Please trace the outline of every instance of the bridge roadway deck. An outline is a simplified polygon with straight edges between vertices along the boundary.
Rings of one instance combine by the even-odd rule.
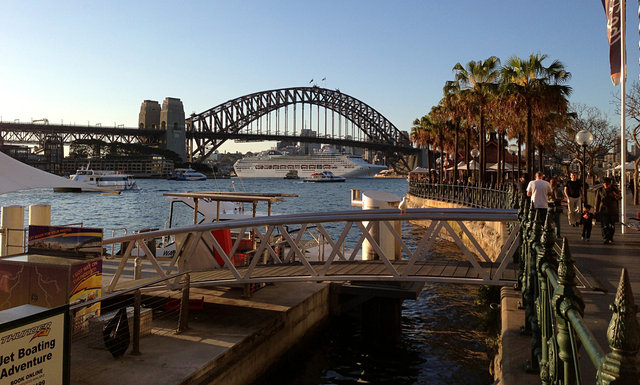
[[[568,226],[566,215],[562,215],[561,234],[568,239],[572,256],[578,268],[599,290],[580,290],[585,304],[585,322],[605,352],[609,351],[606,336],[606,331],[612,316],[609,305],[613,303],[620,277],[622,268],[627,267],[636,305],[640,301],[640,231],[628,227],[626,234],[621,234],[618,222],[613,244],[603,245],[600,222],[594,225],[589,242],[581,239],[581,228]],[[539,384],[540,382],[535,375],[526,374],[522,369],[522,363],[530,358],[530,337],[517,335],[514,342],[503,347],[505,350],[503,355],[510,358],[509,363],[503,361],[503,365],[511,364],[510,369],[504,368],[505,385]],[[584,383],[595,383],[595,371],[586,353],[582,350],[581,357],[582,378]],[[514,317],[521,319],[513,326],[517,328],[524,323],[524,310],[507,309]],[[627,205],[628,218],[638,218],[640,206]],[[521,293],[511,290],[514,295],[511,303],[514,308]],[[628,219],[629,224],[640,222],[633,219]]]

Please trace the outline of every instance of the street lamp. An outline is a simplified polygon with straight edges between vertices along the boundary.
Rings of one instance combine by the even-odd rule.
[[[576,143],[583,148],[582,170],[581,174],[582,182],[583,204],[587,204],[587,197],[585,176],[586,164],[586,148],[592,143],[594,139],[593,135],[590,131],[586,130],[581,130],[575,134],[575,139]]]
[[[480,152],[479,150],[474,148],[474,149],[471,150],[470,153],[474,160],[479,156]],[[477,160],[475,165],[475,167],[478,172],[476,172],[477,177],[476,182],[478,183],[476,183],[479,187],[479,168],[477,162]]]

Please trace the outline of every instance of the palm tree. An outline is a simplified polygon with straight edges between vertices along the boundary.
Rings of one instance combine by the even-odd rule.
[[[524,60],[516,56],[510,58],[502,70],[502,79],[504,87],[504,92],[508,95],[509,105],[514,114],[526,115],[525,137],[526,145],[526,169],[529,175],[533,175],[534,155],[534,147],[536,142],[540,144],[544,143],[544,134],[550,126],[543,124],[550,114],[557,114],[562,115],[566,114],[568,102],[567,98],[571,92],[571,87],[562,84],[570,79],[570,73],[566,71],[563,64],[555,60],[549,67],[545,67],[542,62],[546,59],[548,55],[538,54],[531,54],[528,60]]]
[[[484,177],[486,166],[486,150],[485,146],[486,140],[485,113],[485,109],[488,103],[497,92],[500,73],[499,67],[500,61],[497,57],[493,56],[483,61],[469,61],[465,68],[462,64],[458,63],[452,68],[455,74],[454,79],[463,95],[462,98],[467,101],[465,109],[468,117],[467,122],[469,123],[477,117],[478,121],[478,126],[480,153],[480,179],[484,181]]]
[[[432,168],[431,159],[431,148],[434,141],[434,136],[431,130],[431,124],[428,114],[418,119],[414,119],[410,135],[411,141],[419,147],[427,149],[427,168],[430,169]]]

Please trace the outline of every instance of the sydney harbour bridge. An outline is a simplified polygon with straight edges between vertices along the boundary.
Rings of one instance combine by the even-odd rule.
[[[320,143],[343,147],[363,148],[370,154],[382,155],[389,166],[409,169],[410,157],[419,151],[412,147],[407,133],[401,131],[375,109],[363,102],[338,90],[332,90],[314,86],[287,88],[257,92],[233,99],[198,114],[192,114],[185,119],[184,143],[188,160],[192,162],[202,162],[228,140],[243,141],[278,141],[290,143]],[[88,141],[93,140],[105,142],[137,143],[162,147],[175,138],[165,128],[132,128],[61,125],[51,124],[45,120],[31,123],[0,122],[0,144],[26,144],[42,146],[46,139],[56,135],[65,145],[80,140]]]

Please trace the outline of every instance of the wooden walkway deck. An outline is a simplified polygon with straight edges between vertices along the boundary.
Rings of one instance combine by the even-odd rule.
[[[324,274],[322,272],[325,262],[310,262],[313,273],[303,264],[299,262],[286,264],[259,265],[254,268],[249,279],[238,280],[229,269],[222,269],[194,272],[190,274],[191,286],[235,284],[254,282],[285,282],[308,281],[348,281],[359,280],[382,281],[411,281],[474,284],[487,284],[488,280],[483,279],[470,262],[461,260],[435,261],[418,261],[410,267],[406,260],[392,261],[391,265],[398,274],[393,273],[383,261],[333,261]],[[487,272],[492,284],[496,284],[496,279],[500,285],[511,286],[516,283],[516,272],[514,264],[510,263],[504,270],[501,277],[496,277],[498,265],[494,263],[477,262],[481,268]],[[139,281],[127,280],[118,283],[117,290],[125,289],[142,283],[144,279]],[[105,283],[109,281],[116,268],[108,263],[104,267]],[[249,267],[236,267],[241,277],[245,277]]]

